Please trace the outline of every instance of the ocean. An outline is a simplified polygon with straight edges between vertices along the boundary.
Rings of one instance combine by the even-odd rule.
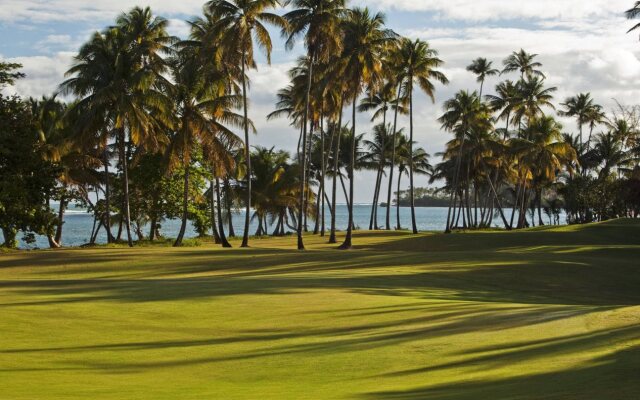
[[[73,247],[80,246],[89,242],[93,223],[93,216],[85,211],[77,208],[69,210],[65,215],[63,228],[62,243],[64,247]],[[430,208],[416,208],[416,217],[418,229],[422,231],[443,231],[445,227],[448,208],[428,207]],[[359,229],[368,229],[371,210],[371,205],[359,204],[354,206],[354,224]],[[164,237],[175,237],[179,230],[180,220],[166,220],[161,223],[162,227],[161,232]],[[348,216],[348,206],[338,204],[336,218],[337,229],[342,230],[346,229]],[[19,235],[21,248],[48,248],[48,242],[45,236],[36,236],[36,242],[32,244],[26,244]],[[236,236],[242,236],[244,223],[244,212],[234,212],[233,221]],[[410,230],[411,224],[410,207],[400,207],[400,217],[402,228]],[[386,207],[379,207],[378,214],[380,225],[384,226]],[[189,223],[185,236],[189,238],[197,237],[197,233]],[[103,228],[98,236],[97,243],[106,243],[106,233]],[[396,213],[397,208],[393,207],[391,215],[391,226],[395,229]],[[503,226],[500,216],[495,217],[492,226],[499,227]],[[330,226],[330,211],[325,212],[327,231]],[[251,235],[257,230],[257,222],[252,221],[250,228]],[[504,210],[508,219],[511,214],[511,209]],[[313,230],[314,222],[309,220],[309,229]],[[543,221],[548,224],[548,217],[543,214]],[[148,235],[148,226],[143,229],[144,235]],[[115,236],[117,227],[111,231]]]

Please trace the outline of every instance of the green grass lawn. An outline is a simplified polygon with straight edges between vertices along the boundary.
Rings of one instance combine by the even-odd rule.
[[[535,229],[522,232],[487,232],[451,234],[357,233],[355,249],[345,253],[323,243],[324,239],[308,236],[308,252],[294,251],[295,237],[255,240],[251,249],[220,249],[211,245],[177,249],[160,247],[77,249],[0,254],[0,399],[431,399],[640,399],[640,223],[628,219],[593,225]]]

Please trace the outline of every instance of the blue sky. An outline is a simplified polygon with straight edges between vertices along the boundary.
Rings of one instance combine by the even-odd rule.
[[[498,67],[508,54],[521,48],[539,55],[550,86],[557,86],[556,105],[567,96],[588,90],[606,109],[614,106],[614,99],[626,104],[636,104],[640,98],[640,45],[637,34],[625,34],[632,23],[624,19],[623,12],[634,4],[629,0],[352,0],[351,5],[366,6],[386,13],[388,26],[403,35],[428,40],[446,63],[443,69],[452,83],[446,87],[438,87],[436,104],[419,95],[416,101],[415,134],[419,144],[432,154],[441,151],[449,136],[440,130],[436,120],[441,112],[441,103],[461,89],[478,89],[474,77],[464,70],[473,58],[488,57]],[[28,77],[9,90],[25,96],[38,96],[54,92],[72,61],[73,54],[92,32],[111,24],[118,14],[136,5],[149,6],[158,14],[170,20],[172,33],[185,37],[189,32],[184,20],[199,15],[203,0],[123,0],[101,1],[67,0],[0,0],[0,58],[22,63]],[[267,122],[265,117],[273,108],[276,91],[287,84],[287,70],[301,51],[286,52],[276,33],[272,66],[261,64],[258,71],[252,73],[251,100],[251,116],[259,131],[253,143],[293,150],[298,135],[284,120]],[[366,172],[357,177],[359,188],[355,202],[370,202],[373,177]],[[371,126],[366,115],[358,116],[358,132],[367,132]],[[574,122],[563,119],[567,131],[575,131]],[[486,83],[488,92],[498,82],[497,78]],[[427,178],[418,178],[417,185],[426,185]]]

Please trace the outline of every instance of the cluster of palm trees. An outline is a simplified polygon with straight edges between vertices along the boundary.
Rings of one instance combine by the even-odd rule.
[[[359,160],[356,112],[378,108],[374,120],[382,116],[382,125],[378,126],[380,154],[368,158],[378,172],[375,201],[379,200],[385,168],[390,168],[387,203],[391,203],[394,168],[402,174],[408,171],[411,189],[416,166],[419,173],[428,171],[427,153],[421,149],[413,150],[413,96],[415,84],[433,99],[436,82],[447,83],[446,77],[436,69],[443,63],[425,41],[402,38],[386,27],[384,14],[370,12],[367,8],[347,8],[344,0],[292,0],[282,4],[275,0],[213,0],[204,5],[204,16],[190,22],[191,34],[186,41],[168,35],[166,20],[153,15],[149,8],[136,8],[120,16],[114,25],[96,33],[80,50],[60,91],[77,98],[65,113],[65,129],[73,133],[73,148],[92,156],[104,169],[102,181],[105,210],[113,209],[109,168],[115,161],[122,193],[121,220],[129,245],[133,245],[129,169],[144,155],[161,153],[166,157],[168,173],[180,171],[183,178],[182,225],[175,244],[179,245],[184,237],[189,211],[191,170],[194,164],[208,170],[212,191],[219,191],[219,181],[233,181],[246,209],[242,246],[248,246],[251,206],[263,225],[266,210],[251,198],[259,193],[251,188],[255,177],[250,135],[255,129],[248,113],[248,69],[256,68],[255,51],[261,50],[269,63],[273,45],[267,24],[280,29],[290,50],[301,39],[308,52],[291,72],[291,85],[281,91],[277,110],[271,117],[287,115],[300,133],[298,150],[290,170],[298,172],[296,189],[289,187],[284,196],[298,196],[298,202],[287,201],[287,211],[277,210],[278,227],[283,227],[291,219],[296,227],[299,249],[304,249],[303,232],[307,227],[307,218],[315,213],[321,220],[319,230],[324,234],[326,200],[331,211],[330,242],[336,242],[335,214],[337,179],[344,181],[339,168],[346,169],[349,184],[346,193],[349,210],[346,238],[341,248],[351,248],[353,220],[354,173],[366,160]],[[399,113],[409,113],[409,138],[405,139],[398,127]],[[111,213],[106,211],[98,222],[107,229],[109,241],[117,239],[111,232]],[[333,192],[329,201],[325,185],[327,175],[333,176]],[[343,124],[343,109],[351,104],[351,124]],[[281,5],[288,5],[291,10],[280,16],[273,11]],[[387,111],[394,112],[394,124],[387,124]],[[418,231],[412,205],[412,228]],[[244,132],[242,138],[234,133],[234,127]],[[390,228],[389,206],[386,226]],[[319,192],[313,193],[312,187],[317,184]]]
[[[562,102],[561,116],[577,118],[579,135],[563,135],[562,126],[551,116],[554,87],[548,87],[536,55],[520,50],[506,58],[500,71],[488,60],[479,57],[467,69],[477,77],[479,91],[461,91],[445,103],[440,122],[444,130],[453,134],[438,165],[431,166],[428,153],[414,141],[414,95],[418,89],[434,102],[437,86],[448,84],[438,52],[425,41],[406,38],[385,27],[385,16],[365,8],[348,8],[345,0],[211,0],[204,5],[203,16],[190,21],[191,33],[185,41],[167,34],[168,21],[153,14],[149,8],[135,8],[119,17],[114,25],[94,34],[79,52],[60,91],[76,99],[68,106],[51,97],[32,103],[42,125],[42,140],[50,148],[50,158],[62,167],[58,231],[49,239],[52,246],[60,245],[64,209],[71,198],[79,198],[97,211],[92,240],[103,226],[109,242],[125,237],[131,247],[135,233],[142,237],[140,226],[151,223],[150,238],[157,236],[161,216],[182,218],[176,245],[182,244],[189,218],[203,214],[199,204],[209,204],[207,218],[199,218],[199,225],[209,224],[217,242],[229,247],[223,221],[229,222],[228,233],[233,236],[232,208],[245,207],[242,247],[248,246],[251,217],[258,222],[257,235],[266,234],[272,225],[274,234],[284,234],[287,227],[297,232],[298,249],[304,249],[303,232],[309,229],[308,219],[315,220],[314,233],[326,234],[326,209],[330,213],[329,243],[336,243],[336,215],[338,184],[344,193],[349,215],[343,249],[351,248],[354,225],[354,174],[359,168],[376,171],[369,229],[392,229],[392,193],[400,193],[401,177],[408,176],[412,232],[418,233],[414,201],[414,175],[426,174],[445,183],[442,190],[450,196],[446,230],[487,227],[498,214],[507,229],[529,226],[526,210],[538,208],[538,222],[542,224],[541,209],[550,209],[551,195],[561,195],[560,183],[567,185],[573,178],[633,172],[637,143],[637,122],[627,110],[609,118],[587,93]],[[296,155],[251,145],[251,133],[257,132],[249,115],[249,70],[257,68],[255,53],[261,51],[269,63],[273,46],[269,25],[279,29],[289,50],[302,41],[307,52],[290,71],[290,83],[279,91],[275,110],[268,118],[288,117],[298,137]],[[357,113],[370,113],[374,123],[371,140],[357,133]],[[496,85],[494,94],[484,95],[486,79],[516,73],[518,81],[506,80]],[[591,207],[582,205],[570,211],[570,217],[580,222],[594,217]],[[166,197],[175,198],[176,177],[180,177],[179,211],[166,205]],[[379,204],[386,203],[385,223],[380,223]],[[401,229],[398,198],[395,229]],[[156,174],[140,173],[141,165]],[[283,15],[276,13],[280,6],[287,6]],[[609,131],[594,136],[601,126]],[[117,235],[110,230],[117,224]]]
[[[595,177],[599,180],[606,180],[614,168],[631,178],[638,174],[638,126],[633,113],[623,112],[608,117],[601,106],[596,104],[588,92],[568,98],[557,112],[559,116],[576,118],[578,135],[564,134],[562,125],[554,118],[553,93],[558,89],[546,86],[541,62],[536,61],[537,55],[521,50],[513,53],[503,61],[503,70],[494,69],[492,62],[482,58],[474,60],[467,70],[475,74],[480,85],[479,92],[461,91],[444,104],[445,113],[439,118],[443,129],[455,134],[442,154],[444,160],[435,167],[431,181],[444,180],[451,196],[446,228],[447,233],[456,228],[483,228],[492,224],[496,210],[506,229],[535,226],[535,210],[539,224],[543,224],[542,209],[553,210],[553,221],[559,221],[559,198],[570,201],[569,189],[582,179]],[[620,207],[616,213],[593,213],[593,207],[583,203],[580,207],[564,207],[570,222],[585,222],[608,217],[627,215],[633,207]],[[481,96],[486,77],[518,73],[518,81],[506,80],[495,86],[495,94]],[[606,131],[594,137],[594,130],[603,127]],[[585,125],[590,130],[586,139],[583,131]],[[612,156],[611,146],[619,150]],[[531,221],[526,215],[531,208]]]

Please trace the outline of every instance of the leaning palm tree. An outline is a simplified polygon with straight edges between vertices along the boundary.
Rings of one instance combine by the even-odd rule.
[[[345,12],[345,0],[289,0],[285,3],[294,7],[292,11],[285,14],[284,18],[288,23],[282,34],[287,37],[286,45],[288,49],[292,49],[297,39],[304,35],[307,52],[308,68],[302,126],[302,143],[307,144],[308,123],[310,112],[310,100],[312,84],[314,77],[314,65],[319,62],[327,63],[332,55],[342,50],[341,20]],[[300,204],[298,216],[297,245],[299,250],[304,250],[304,244],[302,235],[303,227],[303,217],[305,198],[305,190],[307,175],[306,167],[307,161],[307,148],[303,145],[301,153],[302,178],[300,182]]]
[[[477,82],[480,83],[480,89],[479,96],[482,100],[482,96],[484,83],[487,77],[498,75],[501,72],[497,69],[493,68],[493,63],[485,58],[480,57],[472,61],[472,63],[466,67],[467,71],[472,72],[477,78]]]
[[[237,77],[241,81],[244,116],[244,158],[246,165],[246,203],[244,231],[241,247],[248,247],[251,201],[251,177],[252,173],[250,151],[248,105],[247,80],[246,70],[256,68],[254,56],[254,42],[263,50],[270,65],[273,44],[264,23],[268,23],[284,29],[286,21],[278,15],[267,11],[280,5],[279,0],[211,0],[206,5],[206,10],[217,21],[214,26],[214,37],[218,38],[225,57],[226,64],[240,64],[241,68]]]
[[[384,14],[378,13],[372,15],[368,8],[356,8],[349,11],[346,19],[343,24],[345,42],[342,57],[344,76],[350,87],[352,107],[352,127],[349,172],[350,179],[349,198],[349,214],[347,231],[345,239],[339,249],[350,249],[352,245],[353,212],[354,196],[354,180],[356,133],[356,121],[357,101],[364,88],[373,87],[381,81],[383,68],[382,57],[384,49],[395,36],[391,30],[384,28],[385,18]]]
[[[503,61],[504,68],[501,73],[502,74],[513,72],[520,72],[522,78],[520,79],[537,77],[544,79],[545,75],[538,69],[542,67],[542,63],[533,60],[539,55],[528,53],[522,49],[520,51],[514,52]]]
[[[438,52],[430,47],[428,43],[418,39],[414,41],[407,40],[402,41],[400,48],[400,55],[402,59],[401,65],[403,66],[400,73],[405,78],[401,80],[404,87],[404,92],[407,93],[409,100],[409,121],[410,125],[409,134],[409,154],[413,154],[413,135],[414,131],[413,112],[413,98],[414,84],[417,84],[428,97],[435,103],[435,87],[434,82],[438,82],[442,84],[448,84],[448,79],[441,71],[435,70],[443,64],[442,60],[438,58]],[[414,234],[418,233],[415,215],[414,190],[414,179],[412,157],[409,160],[409,175],[410,183],[409,187],[411,208],[412,228]]]

